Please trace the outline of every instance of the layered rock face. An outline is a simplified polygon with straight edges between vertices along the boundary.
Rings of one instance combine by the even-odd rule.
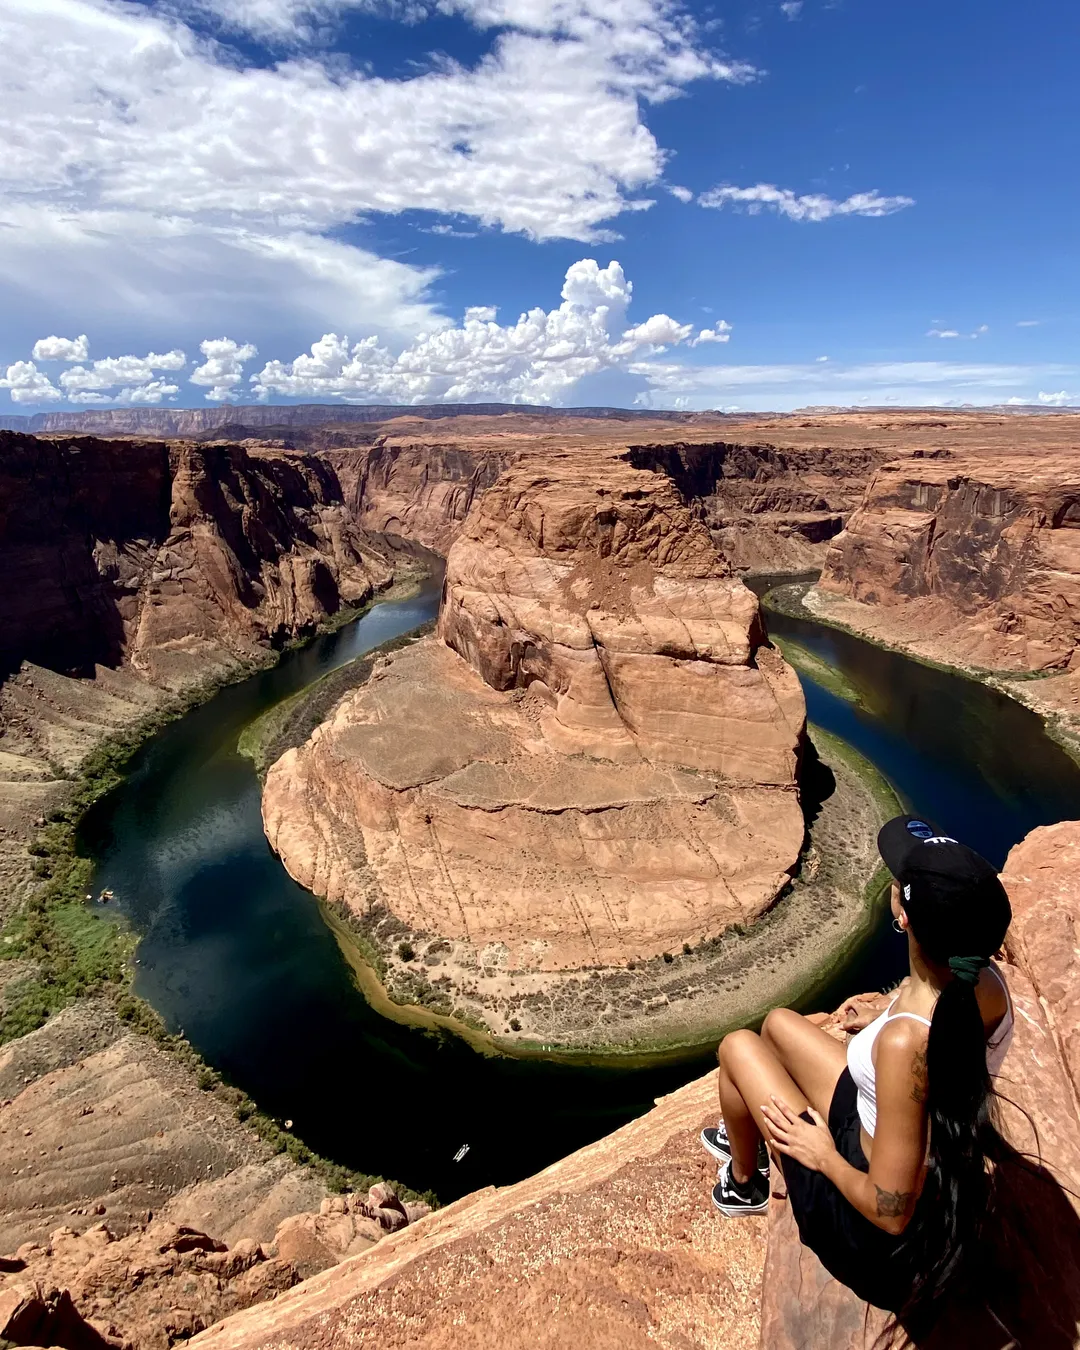
[[[362,604],[392,579],[393,565],[385,550],[358,528],[344,504],[339,483],[331,467],[316,457],[247,447],[183,445],[169,448],[172,479],[169,526],[144,585],[129,652],[132,663],[156,681],[173,684],[253,651],[261,644],[309,631],[344,607]]]
[[[973,455],[913,458],[888,464],[875,475],[860,506],[829,549],[819,591],[895,611],[898,632],[933,629],[938,654],[982,667],[1006,670],[1061,670],[1070,665],[1080,634],[1080,475],[1071,455],[1048,453],[1035,456]]]
[[[370,449],[327,450],[322,456],[333,465],[344,491],[344,499],[356,522],[372,532],[400,536],[445,555],[477,497],[490,486],[514,456],[514,451],[471,449],[466,445],[418,442],[388,445],[383,437]]]
[[[240,446],[77,439],[54,440],[0,432],[0,563],[8,583],[0,600],[0,660],[11,670],[24,658],[58,670],[92,671],[94,665],[116,666],[125,660],[155,683],[176,687],[255,653],[261,644],[309,629],[344,605],[362,602],[390,578],[391,566],[349,517],[333,467],[316,457]]]
[[[710,530],[718,547],[738,570],[770,572],[813,570],[822,567],[829,541],[840,532],[849,513],[855,509],[874,470],[887,457],[884,451],[871,447],[782,446],[722,441],[718,442],[639,445],[631,447],[628,458],[633,465],[667,473]]]
[[[505,474],[467,523],[448,560],[439,635],[495,689],[526,688],[551,707],[540,719],[544,736],[557,750],[623,762],[671,763],[720,774],[729,781],[792,787],[797,743],[806,714],[795,674],[763,642],[756,599],[736,578],[708,535],[664,479],[600,459],[588,466],[566,457],[544,475],[526,467]]]
[[[1003,874],[1013,907],[1013,921],[1006,943],[1011,960],[1027,973],[1051,1021],[1075,1089],[1080,1095],[1080,822],[1068,821],[1034,830],[1010,851]]]
[[[513,467],[475,505],[449,556],[438,636],[387,659],[368,684],[346,698],[306,745],[286,753],[268,772],[262,809],[269,839],[299,882],[363,915],[385,906],[416,935],[449,939],[471,952],[470,984],[479,971],[513,980],[529,973],[609,966],[702,942],[735,922],[750,923],[773,903],[798,855],[804,828],[796,787],[797,756],[806,713],[797,676],[761,638],[756,599],[731,572],[670,481],[608,457],[565,456],[542,473]]]

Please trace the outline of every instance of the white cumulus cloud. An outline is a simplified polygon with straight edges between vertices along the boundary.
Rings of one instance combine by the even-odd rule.
[[[87,335],[83,334],[73,340],[55,335],[40,339],[33,345],[32,356],[35,361],[85,361],[89,359],[89,344]]]
[[[712,328],[700,330],[696,338],[691,341],[689,345],[696,346],[708,343],[727,343],[730,339],[731,325],[723,320],[716,322]]]
[[[17,361],[7,367],[5,375],[0,381],[0,388],[9,389],[12,402],[19,404],[36,404],[61,401],[65,396],[55,387],[44,373],[40,372],[33,361]]]
[[[649,105],[678,95],[700,80],[743,83],[756,77],[753,68],[723,55],[679,0],[167,0],[6,0],[0,7],[0,134],[0,307],[9,339],[29,348],[44,313],[53,333],[81,333],[87,313],[103,317],[141,346],[158,345],[163,324],[186,345],[242,316],[259,343],[344,328],[395,343],[446,325],[429,291],[440,270],[362,248],[344,232],[370,217],[425,213],[417,225],[455,238],[490,228],[542,239],[606,241],[620,213],[649,208],[668,156],[648,125]],[[333,22],[352,7],[414,25],[412,41],[421,60],[383,76],[332,45]],[[424,19],[449,15],[470,26],[475,55],[465,62],[424,55]],[[286,44],[253,59],[204,33],[208,16],[262,39],[275,34]],[[88,363],[76,337],[68,353],[39,359]]]
[[[794,20],[798,18],[803,8],[803,0],[785,0],[779,7],[782,13],[790,20]]]
[[[559,403],[580,380],[605,370],[627,370],[629,363],[691,340],[694,328],[661,313],[627,328],[626,315],[633,289],[617,260],[601,268],[595,259],[582,259],[568,268],[557,309],[532,308],[511,324],[500,325],[492,307],[469,307],[460,326],[421,336],[395,353],[374,336],[353,343],[347,336],[329,333],[291,361],[270,360],[252,381],[256,396],[387,402],[484,401]],[[708,340],[726,340],[731,327],[720,320]]]
[[[164,388],[155,378],[155,371],[175,371],[183,369],[187,362],[185,352],[176,349],[166,353],[148,353],[144,358],[131,355],[96,360],[89,366],[77,365],[61,373],[58,381],[66,397],[72,402],[94,404],[101,403],[101,395],[110,394],[106,401],[139,402],[148,400],[135,397],[135,391],[144,387]],[[111,393],[119,388],[124,389],[122,394]],[[158,403],[160,396],[149,400]]]
[[[444,59],[401,78],[375,77],[362,68],[311,58],[245,67],[161,11],[103,0],[8,0],[0,14],[0,74],[3,78],[6,189],[35,202],[54,200],[66,210],[89,208],[143,211],[176,220],[237,218],[324,231],[367,212],[432,211],[459,215],[538,238],[593,238],[606,220],[641,202],[633,194],[659,177],[665,155],[642,120],[641,100],[663,100],[698,79],[745,80],[754,72],[714,54],[672,0],[470,0],[440,6],[493,33],[491,49],[470,68]],[[267,4],[260,12],[298,15],[302,7]]]
[[[200,344],[200,349],[206,360],[194,370],[190,378],[191,384],[210,387],[204,398],[213,401],[222,401],[232,396],[235,389],[242,382],[244,363],[257,355],[257,349],[253,344],[247,343],[242,345],[229,338],[207,339]]]
[[[753,215],[769,209],[796,221],[820,222],[837,216],[858,216],[876,218],[890,215],[914,204],[914,199],[904,196],[885,196],[875,190],[853,194],[845,199],[837,200],[822,194],[799,194],[770,184],[763,183],[744,188],[728,185],[716,187],[698,197],[699,204],[705,207],[720,209],[731,204]]]

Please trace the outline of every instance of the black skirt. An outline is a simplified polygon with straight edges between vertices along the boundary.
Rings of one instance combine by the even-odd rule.
[[[803,1244],[812,1249],[832,1276],[853,1290],[858,1297],[878,1307],[897,1312],[911,1289],[911,1274],[897,1252],[901,1239],[877,1227],[854,1208],[822,1173],[809,1169],[791,1157],[783,1157],[782,1166],[790,1204]],[[828,1126],[840,1155],[859,1171],[869,1172],[869,1163],[861,1147],[856,1085],[846,1067],[837,1082],[829,1109]]]

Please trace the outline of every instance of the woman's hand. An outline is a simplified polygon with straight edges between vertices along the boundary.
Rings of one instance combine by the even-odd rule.
[[[797,1114],[780,1098],[773,1096],[762,1109],[773,1146],[783,1155],[791,1157],[812,1171],[825,1171],[829,1158],[838,1152],[825,1120],[811,1107],[809,1111],[814,1123],[809,1124]]]
[[[841,1029],[848,1034],[854,1034],[864,1029],[874,1021],[879,1014],[871,1009],[861,1008],[855,1001],[850,1001],[844,1005],[842,1012]]]

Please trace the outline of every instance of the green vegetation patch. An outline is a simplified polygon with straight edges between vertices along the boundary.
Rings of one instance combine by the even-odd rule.
[[[66,804],[54,811],[27,849],[34,858],[33,873],[42,882],[0,934],[0,959],[20,959],[29,963],[34,973],[6,985],[0,1017],[0,1044],[37,1029],[55,1013],[79,997],[102,992],[118,996],[130,986],[129,963],[138,940],[117,913],[97,913],[86,900],[93,874],[93,862],[77,853],[77,827],[88,808],[121,783],[132,756],[149,737],[202,702],[224,684],[251,674],[260,663],[248,663],[224,677],[206,680],[164,704],[128,728],[112,733],[86,756],[73,780]]]
[[[779,649],[786,660],[798,672],[837,697],[856,707],[866,707],[864,696],[842,672],[828,663],[801,643],[791,638],[771,636],[770,641]]]

